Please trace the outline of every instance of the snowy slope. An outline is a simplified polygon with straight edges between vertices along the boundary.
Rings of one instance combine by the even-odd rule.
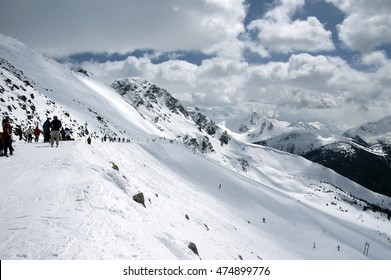
[[[226,168],[200,154],[195,154],[179,144],[161,140],[155,142],[123,143],[125,144],[95,142],[93,146],[89,146],[81,141],[65,142],[57,149],[52,149],[43,144],[18,144],[15,157],[3,159],[8,163],[2,170],[1,204],[0,249],[1,259],[198,259],[188,248],[189,241],[195,243],[202,259],[238,259],[239,255],[245,259],[364,259],[362,252],[365,242],[371,243],[371,259],[391,259],[390,240],[391,225],[384,215],[370,211],[362,212],[363,202],[357,201],[336,187],[349,187],[351,191],[368,199],[390,203],[386,198],[375,195],[325,169],[290,155],[257,148],[264,160],[249,170],[249,177]],[[133,201],[132,196],[140,192],[144,194],[146,207]],[[306,166],[304,170],[297,167],[298,163]],[[112,169],[114,163],[120,170]],[[326,178],[332,182],[321,181]]]
[[[89,146],[81,137],[52,149],[43,143],[14,142],[16,154],[10,158],[1,157],[2,167],[0,171],[0,259],[261,259],[391,259],[391,225],[390,220],[391,198],[374,193],[327,169],[297,156],[248,143],[235,137],[223,145],[218,134],[211,136],[197,126],[194,121],[183,113],[175,114],[161,99],[148,110],[136,106],[125,96],[85,75],[72,72],[68,68],[29,50],[25,45],[3,35],[0,42],[0,57],[17,70],[11,70],[9,66],[1,68],[2,103],[1,114],[10,116],[15,124],[28,125],[28,114],[15,100],[25,92],[20,87],[26,77],[30,85],[24,84],[28,94],[34,93],[35,113],[30,121],[37,121],[55,113],[82,133],[85,121],[96,137]],[[196,149],[186,141],[186,135],[202,138],[207,135],[213,150]],[[130,143],[117,143],[101,142],[99,138],[104,135],[130,138]],[[145,207],[134,201],[133,196],[141,193],[145,198]],[[190,241],[197,245],[199,257],[188,248]],[[368,257],[362,254],[365,242],[371,243]],[[155,122],[156,113],[166,117]],[[11,110],[7,109],[9,104],[16,106]]]

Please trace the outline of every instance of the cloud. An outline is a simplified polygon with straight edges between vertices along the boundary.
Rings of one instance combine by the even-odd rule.
[[[390,108],[389,88],[391,87],[391,62],[380,52],[375,52],[362,57],[362,61],[376,66],[372,71],[362,72],[351,67],[346,61],[339,57],[333,56],[302,54],[292,54],[287,62],[272,62],[256,65],[241,61],[220,57],[206,59],[199,65],[179,60],[168,61],[161,63],[154,63],[147,57],[142,58],[130,57],[126,60],[119,62],[109,62],[103,63],[85,62],[82,66],[95,74],[95,78],[104,79],[109,84],[117,78],[125,76],[137,76],[147,79],[161,87],[166,89],[186,105],[197,106],[227,106],[241,108],[245,111],[250,109],[249,104],[258,104],[274,106],[279,109],[279,115],[312,120],[331,120],[343,115],[345,123],[356,123],[362,119],[356,116],[371,118],[384,116]],[[349,111],[342,113],[338,111]]]
[[[296,19],[297,12],[305,8],[306,0],[276,0],[268,6],[269,10],[259,18],[244,26],[247,9],[251,8],[246,0],[131,0],[2,0],[0,12],[0,32],[13,35],[30,46],[46,54],[59,57],[77,53],[105,53],[107,57],[115,53],[135,55],[120,61],[84,61],[81,66],[94,74],[96,78],[110,85],[116,78],[129,77],[142,77],[166,89],[186,105],[199,106],[228,106],[247,111],[257,108],[278,108],[277,114],[293,119],[316,120],[328,120],[342,118],[347,123],[356,123],[365,117],[372,120],[390,113],[391,63],[385,52],[375,50],[383,45],[391,43],[390,24],[391,1],[387,0],[323,0],[333,4],[346,14],[346,19],[338,26],[339,38],[349,50],[360,51],[356,64],[361,70],[354,69],[345,59],[338,57],[339,49],[333,44],[331,32],[314,16]],[[250,51],[249,61],[244,60],[244,51]],[[258,65],[251,60],[257,53]],[[199,59],[189,59],[190,52]]]
[[[295,11],[303,7],[306,1],[302,0],[281,0],[279,5],[270,10],[263,18],[252,21],[247,27],[250,32],[257,32],[258,42],[263,48],[259,49],[256,52],[263,56],[267,56],[266,49],[273,53],[282,53],[286,54],[299,51],[312,52],[327,51],[331,51],[335,49],[332,40],[332,33],[324,28],[323,24],[315,17],[310,16],[305,20],[298,19],[292,20]],[[250,46],[250,49],[254,49],[254,46]]]
[[[373,72],[361,72],[352,68],[348,63],[339,57],[325,56],[322,55],[314,56],[307,54],[300,54],[291,56],[288,62],[271,62],[267,64],[250,68],[247,73],[248,86],[253,89],[253,96],[250,95],[248,98],[256,99],[257,94],[260,99],[284,105],[291,104],[297,107],[319,109],[341,108],[345,104],[356,104],[358,108],[364,108],[364,102],[369,107],[374,104],[382,105],[380,104],[389,98],[388,88],[384,85],[389,83],[390,80],[385,73],[389,73],[388,66],[380,68]],[[262,91],[256,91],[255,88],[262,88]]]
[[[373,0],[369,1],[363,0],[325,0],[328,2],[332,3],[346,14],[346,17],[342,23],[338,25],[338,31],[340,40],[344,43],[346,47],[353,51],[368,52],[373,50],[381,46],[391,44],[391,16],[391,1],[387,0]]]
[[[243,21],[245,14],[244,0],[189,0],[185,1],[179,0],[156,1],[152,0],[108,0],[2,0],[0,12],[0,32],[13,35],[27,44],[46,54],[53,56],[65,56],[76,53],[89,52],[127,53],[137,49],[152,49],[165,52],[180,50],[194,50],[227,56],[240,56],[240,43],[237,38],[238,34],[244,30]]]

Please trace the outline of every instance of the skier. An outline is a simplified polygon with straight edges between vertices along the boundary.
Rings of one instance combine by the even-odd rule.
[[[44,122],[43,126],[44,138],[44,143],[49,142],[50,138],[50,133],[51,123],[50,118],[46,118],[48,119]]]
[[[53,147],[54,143],[55,139],[56,140],[56,144],[57,148],[59,146],[60,130],[62,125],[60,119],[59,121],[56,115],[55,117],[54,115],[53,120],[51,123],[51,140],[50,138],[51,143],[51,147]]]

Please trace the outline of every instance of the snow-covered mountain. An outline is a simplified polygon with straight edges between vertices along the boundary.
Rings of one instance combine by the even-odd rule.
[[[391,117],[386,117],[379,121],[365,124],[341,134],[318,122],[306,123],[301,121],[293,123],[282,122],[255,112],[246,117],[242,122],[234,121],[229,122],[232,135],[237,139],[246,141],[302,156],[314,162],[319,163],[360,184],[371,190],[390,196],[391,192],[389,185],[391,178],[391,136]],[[232,123],[237,125],[232,127]]]
[[[180,140],[189,146],[202,152],[214,151],[213,145],[210,141],[210,137],[214,137],[223,143],[220,139],[224,132],[210,119],[198,111],[193,109],[185,109],[180,102],[164,89],[152,84],[145,80],[138,78],[124,78],[116,80],[112,83],[111,87],[117,91],[123,98],[137,110],[144,119],[154,124],[167,138]]]
[[[338,141],[349,141],[348,139],[330,131],[330,129],[326,126],[318,122],[306,123],[299,121],[294,123],[290,123],[285,121],[281,121],[275,118],[267,117],[259,112],[254,112],[245,117],[243,121],[235,120],[231,120],[223,123],[222,126],[230,131],[238,139],[248,142],[262,145],[272,147],[279,150],[300,155],[302,155],[319,147]]]
[[[45,143],[27,143],[14,138],[15,155],[1,158],[0,183],[0,259],[8,259],[369,259],[391,259],[391,198],[375,193],[328,169],[298,156],[261,146],[236,138],[236,134],[215,126],[212,121],[197,110],[187,110],[166,91],[141,79],[117,79],[110,88],[80,71],[73,72],[68,68],[31,50],[16,40],[0,34],[0,94],[1,99],[0,114],[11,118],[14,128],[19,126],[22,130],[31,125],[41,125],[44,119],[55,114],[68,126],[74,130],[76,141],[63,141],[59,148],[51,148]],[[84,134],[86,127],[93,136],[92,145],[85,143]],[[101,142],[103,136],[116,138],[116,142]],[[366,243],[370,244],[369,255],[362,255]]]
[[[351,129],[345,132],[345,136],[350,137],[354,139],[362,139],[367,143],[371,145],[378,144],[391,144],[391,116],[387,116],[379,120],[374,122],[370,122]]]

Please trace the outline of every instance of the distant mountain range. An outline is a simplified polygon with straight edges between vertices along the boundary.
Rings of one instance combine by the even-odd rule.
[[[266,117],[259,113],[253,112],[241,122],[236,122],[235,127],[228,127],[238,139],[245,139],[246,141],[302,156],[314,162],[321,164],[358,183],[376,192],[386,195],[391,197],[391,116],[387,116],[376,122],[370,122],[351,129],[343,133],[331,132],[336,130],[317,122],[307,123],[301,121],[293,123],[284,122],[273,118]]]

